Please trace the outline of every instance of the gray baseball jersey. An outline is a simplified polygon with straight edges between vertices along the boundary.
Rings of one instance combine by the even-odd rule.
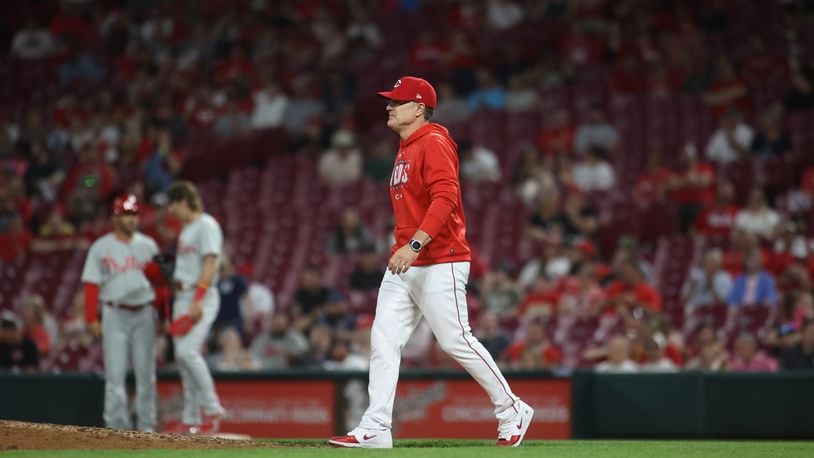
[[[108,302],[136,305],[146,304],[154,300],[154,290],[142,270],[145,263],[149,262],[159,251],[156,242],[151,238],[137,231],[128,243],[117,239],[114,234],[110,233],[97,239],[92,245],[88,253],[81,278],[82,282],[99,284],[99,299],[101,303]]]
[[[211,215],[204,213],[194,221],[184,226],[179,236],[174,275],[174,280],[189,286],[195,285],[200,280],[204,256],[211,255],[217,256],[215,273],[211,281],[212,286],[217,284],[223,244],[223,235],[220,225]]]
[[[123,242],[110,233],[95,241],[88,253],[82,276],[82,282],[99,284],[99,302],[129,305],[144,305],[139,309],[133,310],[105,307],[102,317],[102,341],[105,371],[105,398],[103,418],[107,427],[112,428],[131,429],[132,423],[125,386],[128,364],[128,355],[132,356],[132,365],[136,380],[135,409],[138,415],[138,428],[143,431],[154,431],[156,420],[155,362],[154,357],[155,322],[153,306],[146,305],[154,300],[154,290],[141,269],[159,251],[155,240],[137,231],[129,242]]]

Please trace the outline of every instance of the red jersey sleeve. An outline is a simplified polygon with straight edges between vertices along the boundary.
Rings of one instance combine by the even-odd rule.
[[[458,172],[458,162],[457,155],[452,145],[448,142],[439,138],[429,146],[425,153],[424,166],[422,171],[431,201],[429,208],[419,228],[434,238],[443,227],[459,201]]]
[[[85,316],[86,322],[90,323],[98,320],[97,310],[99,290],[99,285],[92,283],[84,283],[84,294]]]

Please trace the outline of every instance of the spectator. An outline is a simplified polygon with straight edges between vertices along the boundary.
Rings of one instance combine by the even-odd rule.
[[[487,21],[490,27],[497,30],[507,30],[512,28],[519,24],[524,19],[525,13],[521,6],[511,0],[489,0],[487,7]]]
[[[513,315],[516,309],[521,296],[521,289],[517,283],[512,279],[512,268],[508,263],[504,263],[496,269],[487,272],[483,280],[480,295],[487,310],[500,316],[504,316]]]
[[[364,371],[368,369],[369,361],[362,356],[351,351],[351,346],[349,341],[341,339],[335,339],[331,346],[329,359],[324,363],[323,368],[329,371]]]
[[[229,258],[224,256],[220,266],[220,276],[217,286],[218,292],[220,296],[220,305],[218,313],[212,326],[213,330],[213,334],[217,334],[220,329],[229,328],[239,330],[242,337],[244,319],[241,308],[241,304],[245,297],[248,290],[248,283],[244,277],[234,269]]]
[[[761,125],[753,139],[751,146],[752,154],[759,159],[763,159],[775,157],[781,157],[791,152],[792,148],[792,144],[789,134],[783,129],[781,112],[777,109],[773,109],[766,113],[761,120]]]
[[[24,175],[25,187],[28,195],[39,197],[49,202],[55,199],[62,182],[65,178],[65,173],[60,165],[42,143],[35,141],[30,145],[30,161]]]
[[[693,229],[694,233],[710,237],[724,238],[729,236],[735,226],[735,218],[740,209],[735,203],[735,188],[731,181],[719,181],[716,186],[716,198],[715,202],[704,207],[696,217],[693,223]]]
[[[765,195],[761,189],[753,189],[750,193],[747,206],[738,212],[735,218],[735,226],[740,229],[759,237],[770,240],[776,235],[779,228],[780,218],[779,214],[768,206]]]
[[[360,220],[358,212],[354,207],[347,207],[341,213],[339,224],[335,229],[328,243],[330,251],[336,254],[345,254],[358,252],[369,246],[372,246],[374,242],[373,238],[369,231]]]
[[[251,344],[250,352],[254,360],[258,361],[261,369],[283,369],[301,365],[309,347],[308,341],[300,331],[290,327],[288,315],[281,312],[275,312],[271,317],[268,332],[257,336]]]
[[[356,316],[348,312],[348,309],[346,297],[341,293],[334,291],[329,296],[329,298],[318,319],[319,325],[328,326],[331,330],[334,337],[345,340],[350,340],[356,327]]]
[[[474,183],[485,182],[495,182],[499,181],[501,175],[499,162],[495,153],[482,146],[473,145],[468,139],[462,139],[458,144],[458,149],[461,163],[460,170],[461,177],[466,181]]]
[[[685,366],[685,370],[697,370],[709,372],[716,372],[723,371],[727,364],[726,353],[716,341],[703,346],[698,350],[697,355],[690,359]]]
[[[163,193],[167,191],[180,172],[184,157],[183,151],[174,145],[171,132],[166,128],[157,129],[156,138],[157,142],[154,150],[147,159],[144,165],[144,181],[147,193],[151,196],[158,193]]]
[[[630,359],[630,342],[624,336],[616,336],[609,341],[607,348],[608,359],[596,366],[595,371],[602,373],[637,373],[639,369],[635,362]]]
[[[362,248],[359,262],[348,278],[348,284],[351,289],[359,291],[372,291],[377,290],[385,273],[377,253],[371,244]]]
[[[730,330],[736,328],[737,320],[741,307],[750,306],[764,306],[770,308],[768,322],[772,322],[777,311],[777,292],[774,278],[770,273],[763,269],[760,251],[754,250],[747,255],[744,265],[744,272],[736,277],[726,301],[729,308],[727,322],[725,327]]]
[[[212,369],[219,371],[251,371],[259,369],[259,363],[252,358],[252,355],[243,348],[239,332],[233,327],[224,327],[218,333],[218,345],[219,351],[209,358]]]
[[[254,106],[251,118],[251,126],[255,129],[267,129],[280,127],[284,121],[284,117],[288,104],[288,98],[279,86],[275,80],[267,76],[265,79],[265,85],[254,92],[253,97]]]
[[[539,151],[531,145],[526,145],[523,149],[521,157],[517,162],[513,171],[512,180],[520,197],[527,206],[531,206],[535,203],[543,199],[543,196],[549,196],[557,194],[557,186],[555,177],[550,167],[541,159]]]
[[[0,315],[0,370],[7,370],[15,372],[23,371],[28,372],[35,371],[39,368],[40,360],[40,355],[35,342],[24,336],[20,325],[16,316],[4,310]]]
[[[814,319],[808,319],[803,324],[801,330],[801,338],[800,342],[784,351],[782,357],[782,367],[786,370],[814,370]]]
[[[37,346],[40,355],[47,355],[58,338],[58,328],[54,319],[47,311],[42,297],[37,294],[26,299],[23,303],[20,310],[20,315],[24,337],[34,341]]]
[[[696,307],[703,305],[709,305],[724,304],[733,286],[733,280],[730,274],[722,269],[723,255],[721,249],[712,249],[705,254],[702,266],[692,269],[682,288],[681,299],[684,304],[685,314],[689,313]]]
[[[15,34],[12,40],[11,47],[11,52],[22,59],[27,60],[33,60],[42,59],[50,56],[58,49],[58,45],[47,28],[39,28],[33,20],[28,19],[26,25]]]
[[[672,360],[664,356],[664,351],[654,338],[647,338],[644,342],[644,347],[646,359],[639,367],[640,372],[647,373],[670,373],[677,372],[678,368]]]
[[[679,226],[682,233],[687,233],[696,217],[703,207],[715,201],[715,190],[714,186],[715,176],[715,170],[710,164],[698,161],[695,146],[685,144],[680,157],[679,169],[671,175],[668,187],[671,193],[671,197],[678,205]]]
[[[757,342],[753,334],[745,333],[741,333],[736,339],[734,347],[734,355],[728,366],[728,371],[733,372],[776,372],[778,369],[777,361],[767,355],[762,351],[758,350]]]
[[[739,111],[731,110],[722,118],[720,127],[713,133],[708,142],[706,149],[706,158],[710,161],[720,164],[728,164],[739,160],[750,155],[750,150],[754,137],[754,133],[751,127],[741,121],[741,115]]]
[[[607,191],[613,188],[615,181],[615,176],[613,168],[606,158],[606,152],[601,147],[595,146],[588,149],[587,156],[585,160],[576,164],[573,169],[573,180],[575,185],[581,190],[585,192],[598,191]]]
[[[637,262],[626,255],[619,259],[614,267],[617,280],[613,282],[605,289],[607,313],[617,312],[626,315],[635,309],[640,308],[652,311],[662,311],[661,298],[658,292],[644,280],[641,270]]]
[[[311,327],[309,334],[309,350],[305,357],[306,366],[313,368],[322,368],[330,357],[331,348],[334,337],[331,328],[324,324],[318,324]]]
[[[584,156],[592,147],[598,147],[607,152],[612,153],[618,144],[619,138],[618,130],[607,121],[605,113],[600,105],[594,104],[588,114],[587,121],[580,125],[577,129],[575,137],[575,148],[577,153]]]
[[[306,331],[317,318],[322,309],[327,302],[332,291],[323,284],[319,270],[315,267],[308,267],[304,271],[301,277],[301,283],[300,288],[294,293],[295,306],[294,310],[295,324],[295,328]]]
[[[348,26],[346,30],[346,34],[349,40],[358,40],[364,43],[371,49],[378,49],[382,47],[384,42],[379,27],[371,18],[367,11],[362,8],[354,8],[352,12],[353,17],[352,21]]]
[[[293,94],[287,105],[284,116],[284,124],[287,131],[295,136],[302,135],[311,124],[313,119],[321,116],[324,110],[319,100],[314,97],[311,90],[307,79],[302,79],[297,81],[293,85]]]
[[[23,260],[31,249],[33,242],[33,237],[25,227],[22,219],[19,214],[15,213],[8,219],[6,229],[0,232],[0,259],[5,263],[14,263]]]
[[[347,130],[339,130],[334,135],[332,139],[332,148],[325,152],[323,154],[319,160],[318,169],[321,183],[332,186],[341,186],[356,182],[362,177],[362,155],[358,148],[356,148],[354,134]]]
[[[803,329],[803,326],[806,321],[814,319],[814,299],[809,291],[797,295],[792,304],[791,317],[793,326],[797,329]]]
[[[765,264],[769,262],[769,257],[766,251],[760,248],[754,235],[742,229],[734,228],[732,232],[728,250],[724,253],[723,260],[724,269],[734,276],[743,272],[745,262],[749,254],[754,251],[758,251],[761,257],[761,261]]]
[[[555,213],[551,210],[556,210],[556,198],[544,198],[537,213],[533,214],[528,223],[527,232],[532,238],[558,245],[564,241],[570,242],[580,237],[590,237],[596,230],[598,226],[597,211],[585,204],[581,192],[570,192],[565,198],[562,210]]]
[[[471,111],[476,111],[482,108],[486,108],[494,110],[503,110],[506,106],[507,92],[498,82],[492,72],[487,67],[481,67],[476,72],[477,87],[468,97],[467,102]]]
[[[662,156],[657,153],[652,153],[648,156],[647,165],[647,171],[638,177],[633,192],[633,197],[638,204],[643,207],[648,207],[649,205],[662,199],[673,172],[662,164]]]
[[[719,116],[731,109],[737,109],[741,111],[747,111],[751,108],[748,88],[744,81],[736,75],[731,61],[727,58],[722,56],[716,60],[713,75],[713,80],[706,90],[703,95],[703,100],[710,108],[715,116]]]
[[[64,218],[64,208],[60,205],[54,205],[49,213],[46,221],[40,227],[37,235],[42,238],[63,239],[72,237],[76,234],[76,230],[73,224]]]
[[[503,354],[510,345],[510,340],[501,328],[498,316],[496,313],[489,311],[482,311],[479,316],[479,331],[477,334],[478,339],[491,355],[495,361],[499,361],[503,359]]]
[[[518,367],[523,361],[525,353],[530,351],[535,361],[539,362],[533,369],[549,369],[561,365],[563,361],[562,350],[549,341],[546,335],[544,326],[535,320],[527,322],[524,331],[525,335],[523,339],[515,342],[506,351],[506,358],[511,362],[514,367]]]
[[[438,98],[436,110],[434,112],[433,119],[445,124],[452,124],[464,122],[470,118],[472,114],[470,107],[466,100],[460,97],[458,92],[449,82],[445,82],[438,86]]]
[[[548,118],[537,139],[537,145],[541,152],[546,155],[568,155],[572,154],[574,145],[574,128],[567,110],[561,108],[554,111]]]
[[[226,104],[224,112],[219,115],[216,120],[213,128],[216,135],[225,139],[244,136],[250,132],[252,127],[252,120],[249,114],[241,105],[237,100],[229,100]]]
[[[549,281],[544,275],[531,279],[528,285],[526,294],[520,302],[514,315],[524,322],[540,319],[548,319],[549,317],[556,316],[559,294],[555,282]],[[523,280],[521,273],[521,283]]]
[[[575,264],[572,270],[576,270],[576,275],[564,278],[561,284],[558,305],[559,313],[563,316],[590,317],[597,315],[605,298],[605,294],[598,282],[596,272],[596,266],[591,262],[585,261],[580,264]]]
[[[394,150],[390,142],[382,140],[375,145],[371,151],[371,155],[365,160],[363,173],[365,177],[377,183],[381,183],[390,180],[395,159]]]
[[[506,100],[506,110],[512,112],[520,112],[529,111],[538,106],[539,102],[537,91],[528,75],[524,74],[518,74],[510,77],[509,82]]]
[[[275,310],[275,301],[273,292],[265,283],[256,280],[253,268],[250,264],[243,264],[239,270],[248,283],[248,289],[240,304],[241,314],[246,322],[254,325],[266,322]],[[250,331],[254,330],[253,326]]]

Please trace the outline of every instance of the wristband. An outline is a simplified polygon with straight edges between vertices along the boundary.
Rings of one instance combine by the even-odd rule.
[[[207,283],[202,282],[200,283],[199,283],[196,289],[194,296],[194,300],[199,301],[203,299],[207,291],[208,287]]]

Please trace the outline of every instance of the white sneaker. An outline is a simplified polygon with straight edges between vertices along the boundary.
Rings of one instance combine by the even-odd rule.
[[[514,416],[499,425],[498,430],[499,434],[496,446],[517,447],[521,444],[526,433],[533,418],[534,411],[529,405],[519,399],[515,405],[517,412]]]
[[[344,436],[334,436],[328,442],[331,446],[354,448],[392,448],[392,437],[390,429],[381,431],[356,428]]]

